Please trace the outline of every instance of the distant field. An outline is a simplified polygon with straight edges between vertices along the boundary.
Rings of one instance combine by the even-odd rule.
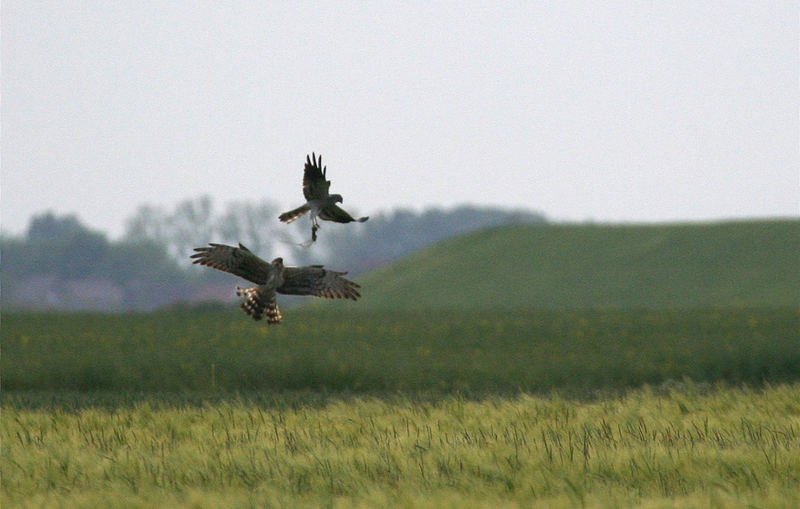
[[[1,363],[3,391],[198,391],[303,390],[366,393],[419,392],[477,394],[504,394],[558,390],[580,394],[600,390],[625,388],[687,378],[697,381],[759,384],[792,381],[800,379],[800,311],[789,307],[754,309],[586,311],[478,311],[324,312],[298,309],[287,311],[284,325],[273,327],[255,323],[239,311],[182,311],[121,315],[4,313]]]
[[[712,223],[641,225],[563,224],[519,226],[491,229],[453,238],[363,277],[364,297],[359,303],[360,309],[458,309],[535,308],[539,309],[612,308],[722,307],[797,306],[800,301],[800,220],[765,220]]]
[[[3,473],[0,506],[7,507],[334,507],[338,508],[407,507],[799,507],[800,502],[800,384],[790,384],[755,390],[682,384],[657,391],[646,389],[584,402],[549,396],[490,397],[476,401],[455,396],[439,398],[320,396],[314,393],[193,400],[170,395],[92,397],[86,394],[5,394],[2,405],[0,466]]]

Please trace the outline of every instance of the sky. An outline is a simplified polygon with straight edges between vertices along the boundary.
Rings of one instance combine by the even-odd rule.
[[[800,52],[797,2],[698,1],[628,2],[159,2],[4,0],[2,4],[2,171],[0,183],[3,233],[23,233],[31,216],[46,211],[76,215],[87,225],[118,237],[140,204],[171,208],[181,200],[209,195],[220,210],[230,202],[270,200],[287,209],[302,204],[302,167],[308,152],[322,153],[332,191],[344,195],[344,207],[354,215],[465,204],[531,209],[559,221],[637,222],[692,221],[800,215]]]

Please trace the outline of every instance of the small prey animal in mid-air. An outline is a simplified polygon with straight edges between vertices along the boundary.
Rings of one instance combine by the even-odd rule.
[[[268,324],[279,324],[282,318],[276,299],[276,293],[295,295],[307,295],[335,299],[348,299],[357,300],[360,296],[359,285],[342,277],[347,273],[328,270],[320,265],[297,267],[284,266],[282,258],[276,258],[271,262],[266,262],[241,244],[237,247],[212,243],[207,247],[195,248],[196,253],[191,256],[195,263],[239,276],[257,285],[249,288],[237,287],[237,296],[245,298],[240,307],[256,321],[266,317]]]
[[[354,218],[335,203],[342,203],[344,198],[339,194],[329,194],[330,181],[326,179],[326,168],[321,165],[321,154],[318,159],[313,152],[307,159],[304,169],[303,186],[303,193],[306,200],[305,204],[290,211],[283,213],[279,216],[280,221],[290,223],[310,212],[312,224],[312,238],[310,244],[316,241],[316,233],[319,228],[318,218],[339,223],[362,222],[368,221],[368,216],[358,218]]]

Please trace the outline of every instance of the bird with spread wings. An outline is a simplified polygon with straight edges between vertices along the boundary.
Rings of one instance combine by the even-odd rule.
[[[282,316],[277,304],[276,293],[295,295],[307,295],[335,299],[348,299],[357,300],[360,296],[359,285],[342,277],[347,273],[328,270],[319,265],[300,267],[284,266],[282,258],[276,258],[270,263],[260,258],[240,243],[238,247],[212,243],[207,247],[195,248],[196,253],[190,257],[195,258],[194,263],[236,275],[258,285],[247,288],[237,287],[237,296],[245,298],[240,307],[256,321],[266,317],[268,324],[276,324],[281,322]]]
[[[368,221],[368,215],[357,219],[335,204],[344,202],[341,194],[329,194],[330,181],[326,179],[326,168],[321,165],[321,154],[318,159],[313,152],[311,157],[307,156],[307,160],[304,168],[303,191],[306,203],[290,211],[283,213],[279,216],[280,221],[290,223],[310,212],[312,224],[312,236],[311,243],[316,241],[316,233],[319,228],[318,218],[339,223],[362,222]]]

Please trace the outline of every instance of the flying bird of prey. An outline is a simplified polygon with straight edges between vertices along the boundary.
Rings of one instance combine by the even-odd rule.
[[[280,323],[282,317],[276,301],[276,293],[295,295],[307,295],[335,299],[348,299],[357,300],[360,296],[359,285],[342,277],[347,273],[328,270],[319,265],[300,267],[284,266],[282,258],[276,258],[270,263],[260,258],[240,243],[238,247],[212,243],[207,247],[195,248],[196,253],[190,256],[195,259],[193,263],[209,267],[239,276],[257,285],[249,288],[237,287],[237,296],[245,298],[240,307],[255,320],[260,320],[265,317],[270,325]]]
[[[355,221],[364,222],[369,218],[367,216],[356,219],[336,204],[344,202],[341,194],[329,194],[330,181],[326,179],[326,168],[321,165],[321,154],[318,159],[313,152],[310,158],[308,155],[304,169],[303,186],[303,193],[306,200],[305,204],[290,211],[280,214],[279,219],[283,222],[290,223],[310,212],[312,224],[312,243],[316,241],[316,233],[319,228],[318,218],[339,223],[347,223]]]

